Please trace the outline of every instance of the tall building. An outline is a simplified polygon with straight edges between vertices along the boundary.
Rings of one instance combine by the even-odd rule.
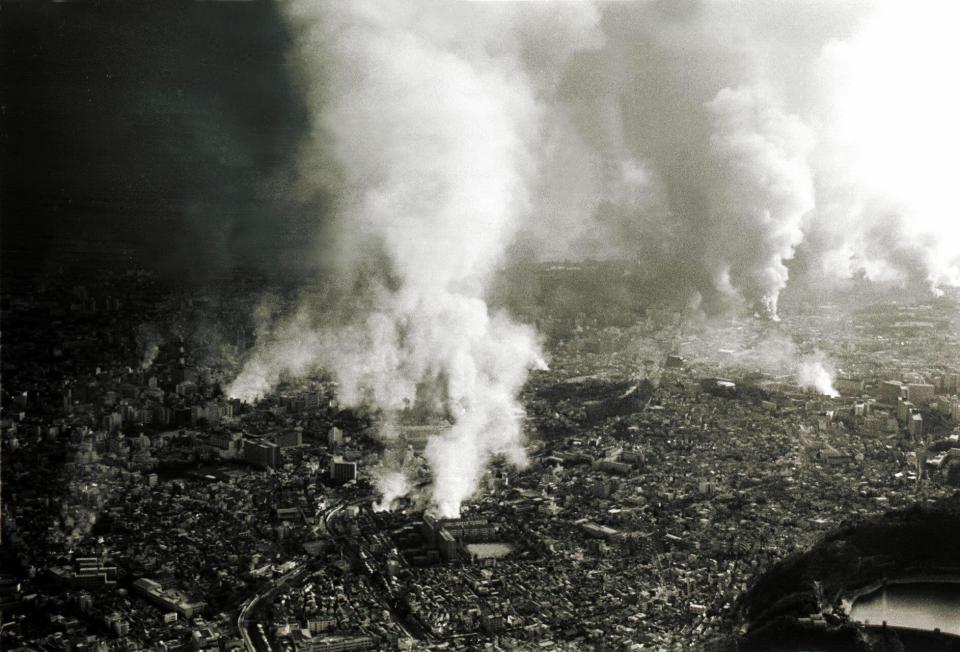
[[[276,444],[282,448],[297,447],[302,446],[302,430],[292,430],[280,433],[276,437]]]
[[[107,447],[109,452],[113,454],[122,455],[126,454],[127,450],[127,441],[120,432],[114,434],[107,439]]]
[[[154,421],[160,425],[170,425],[173,421],[173,410],[168,407],[160,405],[155,408],[154,413]]]
[[[900,381],[888,380],[881,383],[879,388],[880,398],[882,402],[893,405],[897,405],[898,399],[903,395],[903,385]]]
[[[357,466],[355,462],[348,462],[344,461],[339,457],[334,457],[330,463],[330,478],[335,482],[347,482],[356,479],[357,473]]]
[[[448,561],[452,560],[456,557],[457,549],[457,542],[453,535],[448,530],[441,528],[438,532],[437,545],[443,558]]]
[[[327,439],[328,446],[333,447],[342,443],[343,441],[343,431],[339,428],[334,426],[330,428],[328,432]]]
[[[242,446],[242,436],[238,433],[226,431],[212,433],[209,440],[210,446],[214,448],[222,458],[233,458],[239,454]]]
[[[56,578],[81,588],[88,589],[99,588],[116,585],[118,577],[118,570],[116,566],[106,564],[103,560],[97,557],[77,557],[72,568],[64,566],[51,568],[50,573]]]
[[[910,383],[907,387],[908,396],[910,401],[916,405],[927,405],[932,402],[935,396],[935,389],[934,385],[923,383]]]
[[[244,451],[243,455],[245,460],[250,463],[261,468],[276,468],[279,463],[279,446],[272,442],[266,441],[244,440]]]
[[[290,400],[290,409],[295,412],[315,410],[319,408],[320,401],[320,397],[317,391],[301,393],[291,399]]]
[[[861,394],[863,390],[864,384],[863,380],[858,379],[838,378],[834,381],[834,386],[841,395],[846,396],[857,396]]]
[[[885,423],[885,418],[880,415],[868,415],[864,417],[863,426],[863,432],[875,435],[881,433]]]
[[[923,433],[923,419],[920,413],[915,413],[910,418],[908,425],[908,432],[913,437],[920,437]]]
[[[314,410],[319,409],[320,403],[320,393],[315,391],[305,393],[302,398],[305,411],[306,410]]]
[[[944,390],[947,392],[955,392],[960,391],[960,373],[947,373],[944,377]]]
[[[102,428],[109,432],[113,432],[119,429],[122,424],[122,415],[118,412],[113,412],[102,417]]]
[[[165,588],[157,582],[148,578],[140,578],[132,583],[133,591],[141,595],[149,601],[157,605],[162,610],[168,612],[175,612],[186,618],[190,618],[205,607],[206,603],[202,601],[192,601],[180,590],[169,588]]]
[[[915,405],[912,401],[902,399],[898,401],[897,408],[897,418],[903,422],[907,422],[911,416],[916,412]]]

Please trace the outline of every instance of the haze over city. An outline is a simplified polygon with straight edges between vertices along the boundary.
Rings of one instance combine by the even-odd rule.
[[[4,649],[704,649],[956,649],[957,493],[960,476],[960,227],[954,195],[960,99],[954,73],[956,8],[939,2],[342,3],[297,1],[203,4],[174,8],[2,4],[2,122],[3,443],[1,641]]]

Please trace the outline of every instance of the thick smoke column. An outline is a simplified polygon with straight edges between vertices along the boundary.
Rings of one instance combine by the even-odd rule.
[[[749,0],[735,3],[687,2],[637,2],[604,4],[602,13],[603,47],[574,54],[564,72],[558,100],[548,122],[551,132],[542,200],[525,228],[529,251],[542,251],[545,258],[629,258],[647,278],[643,291],[673,298],[702,297],[708,314],[728,308],[745,308],[775,316],[777,298],[791,277],[807,284],[835,283],[861,274],[876,280],[960,285],[960,231],[953,191],[956,186],[960,99],[951,66],[960,53],[950,30],[959,13],[951,3],[924,4],[845,2],[774,3]]]
[[[954,3],[889,3],[863,21],[861,28],[849,37],[829,40],[815,60],[813,75],[819,92],[811,109],[811,119],[822,127],[815,159],[818,175],[818,194],[826,199],[808,229],[812,237],[808,256],[824,275],[863,273],[868,279],[910,282],[916,287],[960,286],[960,220],[955,189],[960,178],[956,159],[960,146],[960,103],[954,62],[960,59],[960,47],[953,30],[960,17],[960,8]]]
[[[371,402],[389,415],[401,411],[426,384],[442,401],[436,412],[453,417],[453,427],[429,442],[426,451],[434,477],[434,504],[443,516],[457,516],[461,503],[475,492],[487,459],[498,454],[519,465],[525,461],[521,435],[522,410],[515,398],[530,369],[543,365],[534,331],[488,310],[483,294],[529,203],[529,182],[537,170],[531,151],[538,136],[540,113],[535,81],[525,71],[520,38],[529,22],[522,8],[481,5],[428,5],[345,3],[293,3],[289,17],[298,35],[297,55],[314,109],[315,146],[305,151],[305,176],[316,170],[309,168],[330,155],[338,168],[340,205],[333,246],[344,274],[369,274],[370,267],[380,267],[363,311],[354,311],[347,322],[313,329],[309,308],[260,347],[228,391],[242,398],[253,398],[269,390],[283,372],[299,374],[321,365],[335,373],[344,403]],[[566,9],[552,16],[558,34],[590,27],[590,18]],[[395,474],[382,474],[384,498],[390,502],[404,487]],[[330,182],[327,170],[316,181]]]
[[[397,500],[408,494],[410,490],[410,484],[406,475],[400,471],[385,471],[376,477],[376,482],[381,494],[381,499],[373,505],[373,510],[378,512],[391,510],[395,505]]]
[[[475,489],[486,458],[500,453],[521,464],[519,389],[540,358],[534,332],[489,309],[485,301],[491,280],[511,246],[539,259],[627,258],[636,262],[643,295],[685,300],[710,315],[734,308],[776,317],[778,296],[793,282],[854,277],[960,284],[960,231],[956,208],[957,101],[951,66],[958,54],[947,3],[912,11],[858,2],[718,3],[692,1],[603,4],[293,3],[284,6],[296,41],[293,55],[311,113],[311,137],[304,147],[300,167],[306,191],[337,198],[335,219],[317,216],[326,259],[345,290],[360,287],[349,310],[339,301],[306,302],[297,317],[267,333],[229,391],[245,399],[267,393],[283,373],[304,374],[322,365],[336,375],[344,403],[375,403],[389,421],[419,396],[430,396],[435,413],[454,420],[453,428],[428,444],[437,507],[451,515]],[[811,384],[829,394],[829,375],[812,368]],[[784,367],[802,376],[794,358]]]
[[[752,319],[718,320],[705,320],[698,325],[708,345],[706,350],[700,352],[701,360],[725,374],[733,372],[760,373],[783,381],[788,375],[798,385],[827,396],[838,396],[839,392],[834,388],[835,364],[823,350],[802,348],[782,324]]]
[[[160,346],[163,342],[163,338],[155,326],[151,324],[142,324],[138,327],[136,336],[137,342],[142,351],[142,358],[140,366],[140,370],[148,370],[152,365],[160,351]]]
[[[777,318],[777,300],[788,279],[787,261],[793,257],[794,249],[802,240],[801,224],[804,217],[814,206],[813,185],[805,159],[813,141],[807,129],[796,117],[785,115],[753,91],[724,89],[707,105],[712,120],[713,134],[711,138],[712,216],[708,221],[711,243],[706,261],[710,265],[715,288],[729,295],[738,295],[770,317]]]
[[[146,370],[151,367],[159,352],[159,342],[150,342],[144,352],[143,359],[141,363],[141,369]]]
[[[801,386],[814,388],[818,393],[832,397],[836,397],[840,395],[833,384],[833,374],[824,361],[814,358],[807,358],[800,362],[797,373],[797,381]]]

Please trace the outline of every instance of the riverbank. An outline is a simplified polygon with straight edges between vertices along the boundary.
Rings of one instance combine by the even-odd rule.
[[[766,642],[811,640],[800,647],[784,647],[776,649],[870,649],[869,636],[897,639],[906,650],[931,648],[906,646],[906,641],[895,632],[876,632],[886,619],[889,630],[899,626],[920,634],[928,647],[930,637],[948,647],[960,631],[960,539],[960,493],[946,499],[888,513],[855,525],[846,525],[831,533],[807,553],[791,555],[761,577],[747,592],[737,605],[747,631],[748,649],[763,649]],[[851,611],[860,602],[859,611]],[[885,594],[887,607],[882,607]],[[900,607],[901,615],[893,614]]]

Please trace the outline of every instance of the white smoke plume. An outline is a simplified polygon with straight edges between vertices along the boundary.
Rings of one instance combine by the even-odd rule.
[[[385,471],[381,474],[375,477],[375,483],[381,496],[380,500],[373,504],[373,510],[376,512],[392,510],[396,506],[396,501],[408,494],[410,490],[410,484],[405,474],[401,471],[392,470],[394,471]]]
[[[832,2],[776,3],[749,1],[736,3],[686,2],[611,3],[602,7],[603,47],[574,54],[565,70],[557,104],[550,116],[542,201],[525,227],[526,249],[550,258],[626,257],[635,260],[648,279],[645,288],[672,295],[701,295],[708,313],[735,306],[775,315],[778,295],[792,280],[817,286],[856,277],[929,286],[960,285],[960,223],[953,194],[958,172],[952,161],[960,149],[957,115],[960,97],[951,66],[960,56],[960,47],[950,33],[960,14],[953,3]]]
[[[801,386],[813,388],[820,394],[831,397],[838,397],[839,393],[835,388],[833,384],[833,373],[829,367],[821,360],[814,358],[808,358],[800,361],[797,373],[797,381]]]
[[[156,327],[152,324],[146,323],[138,326],[136,336],[137,342],[142,351],[142,356],[140,365],[140,369],[144,371],[150,368],[153,364],[160,350],[160,346],[163,342],[163,338]]]
[[[283,323],[275,330],[260,326],[257,346],[247,360],[240,372],[227,388],[227,395],[249,402],[260,399],[278,384],[283,374],[302,377],[320,368],[325,344],[320,332],[314,328],[305,311],[301,311],[292,319]]]
[[[540,7],[438,4],[294,2],[287,9],[297,35],[296,58],[309,91],[316,139],[303,155],[306,182],[330,183],[331,173],[312,168],[333,158],[341,201],[331,249],[345,275],[367,273],[372,260],[386,269],[365,303],[366,309],[335,325],[313,315],[311,306],[260,344],[228,392],[250,400],[266,393],[284,373],[299,375],[323,365],[336,376],[344,404],[372,403],[388,413],[397,413],[416,398],[418,387],[432,384],[454,422],[449,431],[429,442],[426,452],[434,476],[433,503],[442,516],[458,516],[461,503],[475,492],[485,464],[492,455],[503,455],[517,466],[525,462],[521,433],[521,410],[516,397],[530,369],[544,366],[535,332],[487,309],[484,293],[530,202],[530,183],[536,173],[535,149],[542,110],[538,87],[551,79],[524,65],[525,56],[553,63],[544,70],[556,70],[562,53],[584,41],[577,34],[591,30],[593,10],[589,5],[546,12]],[[401,476],[387,474],[380,485],[387,506],[396,498]],[[551,35],[540,45],[527,36],[532,25],[551,25]]]
[[[953,64],[960,56],[960,46],[951,29],[960,19],[960,7],[953,3],[882,3],[850,37],[832,39],[820,51],[811,74],[819,91],[811,108],[811,120],[820,125],[820,142],[816,154],[818,194],[828,199],[809,228],[815,240],[811,255],[822,275],[863,273],[868,279],[924,283],[936,291],[941,286],[960,286],[960,216],[954,190],[960,178],[955,159],[960,148],[960,95]]]
[[[750,319],[731,320],[709,320],[699,326],[707,348],[697,354],[699,360],[715,367],[723,373],[756,372],[785,381],[789,378],[799,386],[815,390],[821,394],[834,397],[840,395],[833,385],[835,374],[834,363],[826,353],[817,349],[803,348],[788,334],[789,329],[783,325]]]
[[[776,318],[780,294],[796,282],[815,284],[858,277],[938,286],[960,283],[960,223],[951,190],[957,185],[958,101],[951,66],[960,56],[949,30],[958,11],[949,3],[914,5],[864,2],[642,2],[602,4],[316,3],[303,1],[284,5],[294,38],[293,57],[311,114],[312,136],[301,154],[303,189],[336,197],[336,217],[317,216],[326,258],[345,287],[363,287],[352,312],[309,301],[296,319],[266,335],[229,391],[247,399],[264,394],[286,373],[303,374],[321,366],[336,374],[344,403],[372,402],[386,412],[402,410],[426,383],[455,425],[426,449],[435,476],[434,501],[444,514],[454,514],[475,489],[485,461],[497,453],[522,463],[518,392],[529,369],[541,364],[535,333],[490,310],[484,299],[511,245],[537,259],[626,258],[636,261],[644,290],[696,300],[707,315],[735,308]],[[826,365],[810,383],[829,394]],[[806,375],[795,356],[780,369]]]
[[[707,105],[712,125],[710,174],[717,178],[711,183],[716,192],[712,200],[714,217],[708,221],[710,228],[708,254],[715,288],[727,294],[737,294],[772,318],[777,319],[777,300],[788,279],[787,261],[793,257],[794,249],[802,240],[801,224],[804,217],[814,206],[813,186],[805,158],[812,144],[811,134],[798,118],[784,114],[754,91],[743,89],[723,89]]]
[[[150,342],[145,349],[141,363],[141,370],[147,370],[152,366],[159,352],[159,342]]]

